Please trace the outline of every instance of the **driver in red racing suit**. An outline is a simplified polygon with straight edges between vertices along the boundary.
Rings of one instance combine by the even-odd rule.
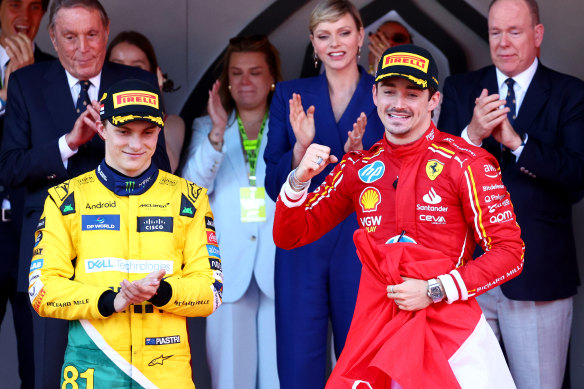
[[[360,225],[377,244],[401,242],[409,242],[439,250],[452,260],[452,270],[432,280],[406,279],[403,283],[387,286],[387,296],[395,301],[400,310],[415,311],[426,308],[433,303],[449,304],[470,299],[518,275],[522,270],[524,248],[509,195],[501,180],[500,170],[496,159],[480,148],[471,146],[460,138],[438,131],[431,121],[431,113],[439,101],[436,65],[427,51],[411,44],[388,49],[380,61],[372,96],[386,130],[386,136],[367,151],[355,151],[347,154],[314,192],[307,194],[309,180],[328,164],[338,162],[326,146],[314,144],[309,147],[300,165],[289,176],[281,191],[277,204],[274,226],[274,241],[280,248],[289,249],[315,241],[355,210]],[[311,109],[303,111],[298,95],[291,102],[291,123],[299,132],[313,125]],[[503,361],[505,381],[495,379],[489,383],[506,382],[501,387],[515,387]],[[484,249],[484,254],[473,261],[473,252],[477,242]],[[419,62],[413,64],[402,59],[408,56],[418,58]],[[433,283],[439,286],[438,292],[433,294]],[[488,324],[481,318],[482,327],[488,328]]]

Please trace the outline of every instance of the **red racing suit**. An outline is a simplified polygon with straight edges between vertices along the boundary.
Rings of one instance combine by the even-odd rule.
[[[509,195],[501,180],[500,168],[495,158],[480,148],[471,146],[459,137],[439,132],[432,123],[422,137],[411,144],[398,146],[391,144],[384,138],[367,151],[351,152],[346,154],[321,185],[312,194],[293,192],[287,181],[283,186],[277,203],[274,227],[274,241],[280,248],[289,249],[315,241],[355,210],[360,227],[367,230],[376,243],[387,243],[408,241],[439,250],[452,260],[452,269],[446,274],[439,276],[444,286],[448,303],[476,296],[520,274],[523,266],[524,247]],[[480,244],[485,253],[473,261],[473,253],[476,243]]]

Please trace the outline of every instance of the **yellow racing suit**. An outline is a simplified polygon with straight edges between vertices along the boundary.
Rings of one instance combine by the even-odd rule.
[[[62,372],[62,388],[194,388],[190,364],[190,352],[185,316],[208,316],[221,305],[222,279],[220,256],[215,235],[213,217],[205,189],[183,179],[151,167],[138,178],[132,179],[119,174],[102,162],[97,169],[51,188],[35,236],[35,245],[29,277],[29,293],[33,307],[42,316],[70,320],[68,345]],[[114,313],[113,302],[122,280],[137,280],[158,269],[166,269],[166,274],[155,296],[147,302],[130,306],[123,312]]]

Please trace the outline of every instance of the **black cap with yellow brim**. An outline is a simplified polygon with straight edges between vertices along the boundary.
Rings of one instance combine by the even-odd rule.
[[[133,79],[129,79],[118,82],[113,85],[105,92],[100,101],[100,120],[108,120],[115,126],[120,126],[133,121],[147,121],[156,125],[161,128],[164,127],[163,112],[161,108],[160,95],[159,89],[153,85],[141,80]]]
[[[375,83],[389,77],[402,77],[412,82],[423,89],[431,87],[438,90],[438,69],[435,61],[429,52],[425,49],[415,45],[408,44],[391,47],[384,52],[380,59],[375,77]]]

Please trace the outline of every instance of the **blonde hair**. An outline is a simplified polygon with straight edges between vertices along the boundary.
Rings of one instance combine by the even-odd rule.
[[[358,30],[364,26],[359,12],[355,5],[349,1],[345,0],[324,0],[319,2],[312,12],[310,17],[309,26],[310,33],[312,34],[318,25],[323,22],[335,22],[348,13],[353,17]]]

